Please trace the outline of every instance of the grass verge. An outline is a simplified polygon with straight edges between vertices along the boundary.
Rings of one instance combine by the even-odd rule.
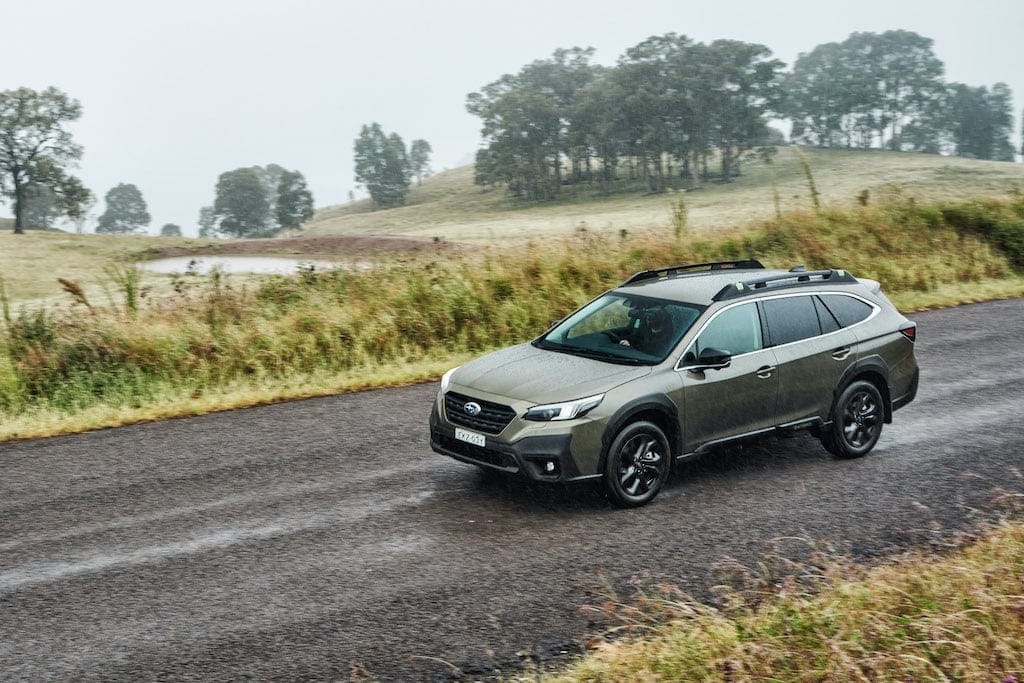
[[[528,339],[559,317],[638,270],[677,263],[757,256],[770,266],[845,267],[857,275],[877,279],[897,305],[906,310],[1024,294],[1024,196],[1015,198],[930,205],[901,197],[877,206],[792,213],[744,229],[708,235],[655,234],[607,236],[580,229],[573,237],[436,260],[429,256],[391,263],[367,272],[338,270],[238,283],[222,275],[174,278],[170,297],[145,297],[146,286],[134,271],[119,270],[109,307],[88,303],[73,281],[64,285],[72,301],[57,307],[13,307],[3,296],[3,337],[0,346],[0,440],[67,432],[299,397],[424,380],[467,357]]]
[[[839,561],[811,568],[814,588],[809,590],[806,582],[789,581],[755,592],[724,589],[724,607],[717,609],[681,595],[649,598],[628,607],[607,604],[602,610],[618,613],[624,629],[644,636],[598,642],[584,658],[559,674],[528,678],[553,683],[644,681],[980,681],[1015,683],[1024,679],[1024,523],[1006,522],[992,528],[979,540],[946,556],[914,554],[872,569]]]

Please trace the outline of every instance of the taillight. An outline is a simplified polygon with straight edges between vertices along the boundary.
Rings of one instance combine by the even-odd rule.
[[[900,333],[907,338],[910,342],[916,342],[916,323],[909,322],[902,325],[899,329]]]

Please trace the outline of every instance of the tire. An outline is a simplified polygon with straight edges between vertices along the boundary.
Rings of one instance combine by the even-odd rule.
[[[857,458],[865,455],[873,449],[880,437],[884,420],[883,398],[877,387],[869,381],[860,380],[852,383],[843,390],[833,408],[831,425],[823,429],[821,439],[823,446],[836,457],[845,458]]]
[[[638,421],[628,425],[618,433],[609,448],[604,468],[604,485],[609,497],[614,504],[623,507],[635,507],[647,504],[658,494],[668,477],[671,467],[671,453],[668,441],[662,430],[655,424],[645,421]]]

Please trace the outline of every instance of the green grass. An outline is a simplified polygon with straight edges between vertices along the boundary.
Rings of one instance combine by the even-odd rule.
[[[897,305],[905,309],[1024,294],[1021,259],[1024,254],[1024,198],[931,204],[908,199],[850,210],[830,209],[818,213],[794,212],[743,229],[674,237],[671,231],[614,237],[590,231],[437,260],[429,256],[383,264],[370,271],[327,271],[249,281],[222,276],[178,278],[169,296],[137,298],[147,288],[147,276],[138,282],[122,269],[112,306],[86,307],[70,299],[58,306],[34,307],[6,305],[0,361],[0,408],[5,414],[0,439],[39,435],[41,424],[53,433],[244,405],[280,399],[426,379],[456,360],[531,338],[549,323],[638,270],[670,264],[756,255],[771,266],[845,267],[857,275],[878,279]]]
[[[602,198],[591,188],[580,188],[575,195],[569,190],[558,200],[536,204],[518,202],[508,197],[502,188],[485,190],[473,184],[473,167],[464,167],[439,173],[411,191],[406,207],[372,212],[369,200],[321,209],[306,227],[307,234],[365,233],[410,235],[489,244],[518,243],[544,236],[569,235],[579,226],[609,234],[671,229],[673,195],[647,195],[636,189]],[[1024,164],[980,161],[960,158],[870,150],[838,150],[799,148],[810,164],[824,205],[839,208],[851,208],[865,189],[872,204],[886,201],[901,194],[923,201],[956,201],[978,196],[1005,195],[1010,188],[1024,188]],[[754,160],[743,163],[743,175],[730,184],[710,183],[686,194],[689,229],[699,232],[728,228],[774,217],[773,178],[778,190],[782,212],[811,210],[811,200],[804,172],[795,153],[796,148],[781,147],[772,164]]]
[[[1017,522],[991,528],[981,539],[946,556],[916,554],[871,569],[835,559],[798,566],[803,582],[790,577],[780,582],[749,572],[744,586],[720,586],[721,608],[714,608],[668,589],[627,604],[608,603],[595,610],[618,623],[617,633],[628,637],[595,641],[589,654],[561,673],[511,679],[560,683],[647,681],[961,681],[1024,681],[1024,594],[1024,524]]]
[[[15,301],[52,301],[62,293],[57,277],[81,283],[90,299],[102,304],[106,298],[103,293],[103,269],[112,264],[131,262],[149,257],[161,247],[176,246],[187,248],[198,248],[209,245],[216,241],[152,237],[140,235],[110,235],[78,234],[49,231],[30,231],[16,236],[11,229],[0,229],[0,275],[6,284],[8,295]]]

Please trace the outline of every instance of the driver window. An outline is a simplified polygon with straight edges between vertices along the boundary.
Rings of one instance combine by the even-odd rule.
[[[761,326],[756,304],[752,302],[728,309],[721,313],[709,323],[695,342],[693,353],[695,358],[704,348],[713,348],[728,352],[734,356],[758,350],[763,347]]]

